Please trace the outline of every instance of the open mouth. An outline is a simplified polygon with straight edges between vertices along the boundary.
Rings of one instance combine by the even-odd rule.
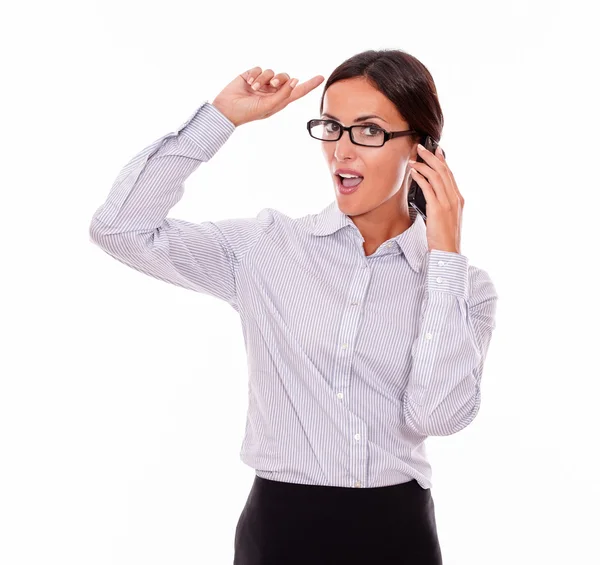
[[[345,178],[335,174],[338,187],[341,193],[349,193],[354,191],[357,189],[364,179],[364,177]]]

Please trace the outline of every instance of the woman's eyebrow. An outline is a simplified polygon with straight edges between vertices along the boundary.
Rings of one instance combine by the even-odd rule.
[[[383,121],[387,121],[386,120],[376,115],[363,115],[365,116],[360,116],[353,121],[357,122],[364,121],[368,119],[375,118],[377,118]],[[321,117],[328,117],[339,122],[341,121],[337,118],[327,113],[323,113]]]

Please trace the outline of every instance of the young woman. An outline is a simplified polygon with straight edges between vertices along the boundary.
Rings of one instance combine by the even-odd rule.
[[[205,101],[176,132],[165,135],[137,154],[120,172],[104,205],[98,209],[89,228],[92,240],[117,260],[158,279],[224,300],[240,314],[249,363],[249,408],[241,459],[256,471],[256,477],[235,532],[235,565],[316,565],[338,563],[438,565],[442,563],[431,490],[431,470],[425,450],[426,437],[454,434],[472,422],[479,410],[481,376],[495,321],[497,294],[488,273],[470,264],[459,248],[463,200],[443,152],[431,153],[418,145],[424,135],[441,138],[443,118],[433,79],[423,63],[401,50],[363,51],[342,63],[329,77],[324,87],[319,116],[307,122],[308,134],[320,141],[336,199],[319,213],[293,219],[272,208],[262,209],[256,217],[194,223],[166,216],[183,195],[183,182],[200,164],[209,160],[240,125],[271,116],[316,88],[325,78],[319,75],[300,85],[287,74],[256,67],[236,76],[211,103]],[[427,200],[427,222],[407,203],[407,190],[414,177]],[[289,175],[303,175],[302,166],[291,155]]]

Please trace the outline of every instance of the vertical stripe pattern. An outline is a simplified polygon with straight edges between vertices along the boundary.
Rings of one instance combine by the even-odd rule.
[[[120,262],[154,278],[227,301],[240,315],[248,361],[248,408],[246,429],[240,452],[242,461],[256,470],[257,476],[277,481],[356,488],[388,486],[416,479],[423,488],[431,488],[431,470],[425,448],[426,437],[455,434],[472,422],[481,404],[480,386],[484,363],[495,324],[497,293],[486,271],[470,265],[466,256],[428,248],[424,220],[410,207],[412,225],[366,257],[361,232],[333,201],[320,212],[293,219],[273,208],[264,208],[253,217],[194,223],[168,216],[169,211],[183,196],[185,179],[219,150],[236,127],[206,100],[178,130],[156,140],[133,157],[120,171],[105,201],[94,214],[89,229],[91,241]]]

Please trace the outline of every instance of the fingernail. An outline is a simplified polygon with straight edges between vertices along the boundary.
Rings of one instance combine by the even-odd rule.
[[[424,150],[425,148],[424,146],[419,143],[418,146],[419,149]]]
[[[247,84],[252,84],[253,80],[254,82],[254,77],[249,77],[247,82],[249,83]]]
[[[254,90],[256,90],[260,87],[260,83],[259,82],[255,82],[252,86],[253,91]]]
[[[279,79],[273,79],[271,82],[272,86],[277,86],[279,83]]]
[[[297,84],[298,83],[298,79],[293,79],[290,83],[291,88],[294,88]]]

